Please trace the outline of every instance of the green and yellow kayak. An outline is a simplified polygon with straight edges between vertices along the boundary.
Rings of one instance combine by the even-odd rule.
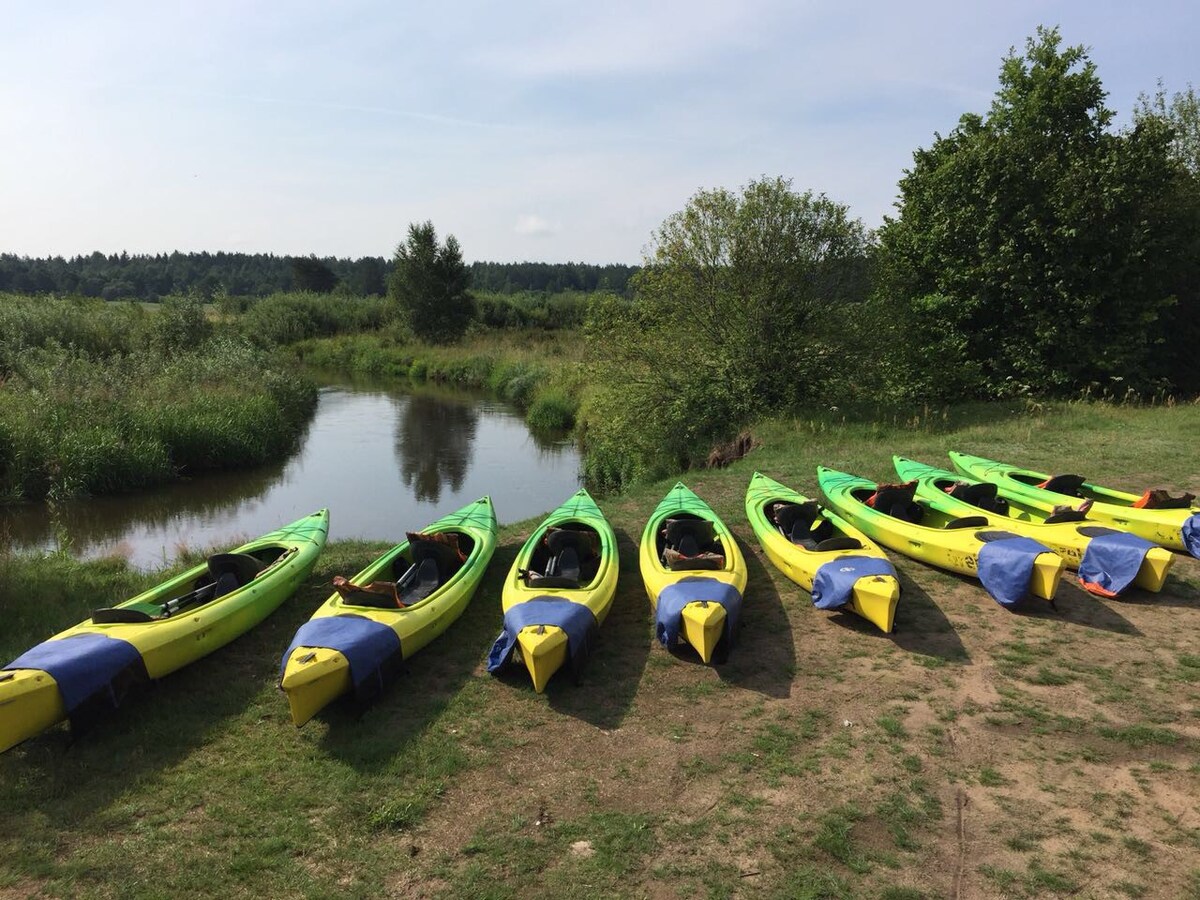
[[[361,702],[371,699],[400,664],[446,630],[462,614],[476,590],[496,549],[497,521],[490,497],[484,497],[442,518],[385,552],[335,592],[297,633],[283,658],[280,685],[288,700],[293,722],[299,727],[337,697],[353,692]]]
[[[810,592],[814,591],[814,581],[822,567],[843,559],[873,558],[887,563],[887,556],[873,541],[843,518],[806,497],[757,471],[749,483],[745,499],[746,514],[751,527],[769,560],[791,580]],[[820,608],[844,608],[870,621],[886,633],[891,633],[900,593],[899,581],[888,562],[889,574],[869,574],[855,578],[842,606]]]
[[[1062,557],[1069,568],[1078,570],[1093,540],[1118,532],[1081,513],[1055,511],[1051,504],[1030,502],[1019,496],[1001,498],[998,485],[927,465],[901,456],[892,458],[901,481],[917,481],[916,492],[929,506],[958,517],[980,516],[986,519],[989,527],[1002,528],[1036,539]],[[1154,592],[1161,591],[1174,559],[1173,554],[1158,545],[1148,548],[1133,582],[1137,587]]]
[[[325,543],[329,524],[328,510],[323,510],[226,552],[116,606],[94,611],[92,618],[37,645],[0,671],[0,752],[64,719],[85,723],[115,706],[130,686],[145,679],[159,679],[221,647],[262,621],[294,592],[311,571]]]
[[[644,584],[655,614],[657,639],[670,650],[680,643],[691,644],[705,664],[725,657],[735,641],[747,576],[746,563],[730,530],[708,505],[680,481],[667,493],[647,522],[640,541],[639,562]]]
[[[1053,476],[980,457],[953,451],[949,455],[956,469],[974,478],[998,484],[1000,496],[1048,512],[1061,505],[1077,505],[1086,500],[1092,501],[1087,513],[1089,518],[1134,534],[1171,549],[1186,551],[1200,558],[1200,508],[1189,494],[1179,500],[1149,501],[1172,504],[1168,506],[1145,506],[1151,492],[1139,495],[1090,483],[1076,475]]]
[[[1002,605],[1010,606],[1018,601],[1010,589],[1001,593],[989,582],[993,570],[990,560],[1019,547],[1031,550],[1025,555],[1032,560],[1027,582],[1020,586],[1039,599],[1053,600],[1065,565],[1062,558],[1045,547],[1004,529],[994,528],[982,517],[958,517],[915,498],[915,485],[889,487],[887,492],[871,480],[818,466],[818,484],[832,508],[871,538],[891,549],[933,566],[984,580],[989,593]],[[986,551],[989,562],[985,571],[981,573],[980,556],[988,546],[997,547],[1014,539],[1029,542]],[[882,504],[876,508],[867,501]]]
[[[546,518],[525,542],[511,568],[502,589],[503,629],[489,655],[488,670],[495,673],[516,658],[525,665],[537,693],[543,692],[552,675],[568,663],[578,679],[596,633],[611,608],[616,589],[619,565],[615,532],[587,491],[582,488]]]

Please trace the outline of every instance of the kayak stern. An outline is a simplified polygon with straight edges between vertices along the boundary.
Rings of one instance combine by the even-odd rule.
[[[535,692],[543,693],[548,682],[555,672],[562,667],[566,660],[568,649],[568,636],[562,628],[555,626],[533,625],[522,628],[517,637],[522,659],[532,679]]]
[[[339,696],[349,692],[352,686],[349,662],[341,652],[327,648],[297,647],[288,659],[280,685],[287,696],[293,722],[298,727],[302,726],[318,712]]]
[[[892,633],[895,614],[900,594],[900,584],[895,576],[877,575],[858,579],[853,585],[851,601],[851,607],[857,614],[878,627],[885,633]]]
[[[67,713],[56,680],[45,671],[32,669],[14,669],[0,672],[0,753],[66,718]]]
[[[686,604],[682,609],[683,635],[691,646],[695,648],[705,665],[710,663],[714,652],[724,630],[726,618],[726,609],[719,603],[702,600]]]
[[[1052,552],[1040,553],[1035,559],[1030,579],[1029,590],[1033,596],[1049,601],[1053,601],[1066,566],[1064,559],[1056,553]]]

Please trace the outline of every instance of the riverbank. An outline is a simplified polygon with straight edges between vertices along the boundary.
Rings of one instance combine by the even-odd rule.
[[[572,330],[506,329],[469,335],[456,345],[442,346],[402,341],[387,333],[368,333],[307,340],[289,345],[298,359],[306,365],[374,378],[395,378],[447,384],[467,388],[488,390],[523,413],[530,427],[539,431],[561,431],[573,429],[586,380],[581,333]]]
[[[384,547],[380,543],[334,542],[298,594],[248,636],[164,680],[69,750],[65,730],[56,730],[0,756],[0,890],[16,895],[153,896],[259,895],[480,897],[643,896],[887,897],[1184,896],[1200,887],[1200,827],[1191,810],[1200,785],[1200,561],[1179,556],[1164,593],[1104,602],[1064,583],[1055,610],[1006,612],[972,583],[891,554],[904,585],[894,635],[884,636],[854,617],[824,613],[765,560],[743,517],[744,488],[755,469],[811,493],[816,463],[886,479],[894,452],[937,464],[954,447],[1138,490],[1151,484],[1198,488],[1200,479],[1189,448],[1200,423],[1200,405],[1147,408],[1094,404],[1023,406],[994,404],[884,421],[843,421],[840,414],[760,424],[756,449],[727,469],[688,473],[684,478],[732,526],[750,565],[741,639],[727,666],[708,668],[657,647],[635,557],[641,526],[671,481],[642,486],[600,504],[617,531],[622,563],[618,593],[581,685],[557,680],[539,697],[522,678],[491,679],[482,663],[499,626],[499,585],[536,518],[507,527],[481,589],[458,624],[406,664],[404,674],[362,718],[340,706],[297,732],[276,686],[279,658],[294,631],[328,595],[331,577],[354,572]],[[20,622],[0,644],[11,655],[138,584],[116,563],[92,563],[53,579],[54,559],[18,563],[0,558],[0,582],[13,589]],[[46,579],[60,587],[31,594],[26,586]]]
[[[0,295],[0,326],[6,339],[0,347],[0,505],[124,492],[170,481],[180,476],[256,466],[286,453],[295,443],[316,403],[316,386],[274,356],[231,336],[216,336],[199,303],[183,297],[151,313],[138,306]]]

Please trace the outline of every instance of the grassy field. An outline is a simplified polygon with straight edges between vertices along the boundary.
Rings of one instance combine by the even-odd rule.
[[[776,897],[781,898],[1200,897],[1200,561],[1179,556],[1164,593],[1103,602],[1064,582],[1057,607],[1012,614],[993,603],[975,583],[895,556],[903,587],[894,636],[884,636],[852,616],[814,611],[808,596],[771,567],[752,538],[741,508],[745,487],[755,468],[811,493],[817,462],[884,479],[893,452],[936,463],[953,447],[1137,489],[1152,484],[1200,488],[1193,436],[1200,432],[1200,405],[1142,408],[1079,404],[1044,408],[988,406],[854,425],[832,411],[821,418],[764,424],[753,453],[727,470],[690,473],[685,480],[732,525],[751,567],[740,643],[726,666],[711,668],[653,645],[649,608],[636,566],[636,540],[668,481],[601,503],[617,530],[622,559],[618,596],[581,685],[555,679],[542,697],[522,677],[491,678],[482,663],[500,622],[498,585],[534,521],[507,527],[479,595],[447,635],[408,662],[402,678],[364,716],[339,706],[296,731],[276,683],[280,655],[293,632],[328,594],[331,576],[355,572],[383,547],[352,542],[330,545],[305,587],[267,622],[241,640],[157,684],[76,744],[59,728],[0,756],[0,897],[54,896],[559,897]],[[77,565],[55,578],[52,564],[0,557],[6,623],[0,649],[11,655],[147,579],[114,563]]]

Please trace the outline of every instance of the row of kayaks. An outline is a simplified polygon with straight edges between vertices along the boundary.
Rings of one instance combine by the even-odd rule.
[[[745,493],[745,515],[768,560],[811,595],[816,608],[854,612],[889,633],[893,627],[901,584],[882,546],[944,569],[979,578],[992,597],[1009,608],[1031,595],[1052,602],[1065,567],[1077,569],[1083,587],[1110,598],[1131,585],[1160,591],[1174,558],[1167,547],[1200,555],[1200,512],[1190,498],[1148,492],[1140,497],[1091,484],[1077,476],[1050,476],[963,454],[951,454],[958,473],[895,457],[899,483],[881,484],[821,466],[816,476],[825,505],[757,472]],[[314,566],[328,535],[329,511],[323,510],[199,565],[38,645],[0,670],[0,752],[64,719],[83,728],[116,707],[137,683],[162,677],[218,648],[259,623],[295,591]],[[490,498],[484,497],[412,534],[351,578],[334,578],[335,592],[297,632],[281,659],[280,682],[297,726],[344,694],[366,703],[385,687],[402,662],[446,630],[467,608],[497,547],[497,522]],[[619,565],[616,535],[591,496],[581,489],[539,525],[520,549],[502,587],[503,626],[488,656],[489,672],[524,667],[539,693],[557,671],[581,672],[614,599]],[[643,528],[638,563],[654,614],[656,638],[668,648],[692,647],[704,663],[723,661],[736,642],[748,567],[728,527],[703,500],[680,482],[660,502]]]

